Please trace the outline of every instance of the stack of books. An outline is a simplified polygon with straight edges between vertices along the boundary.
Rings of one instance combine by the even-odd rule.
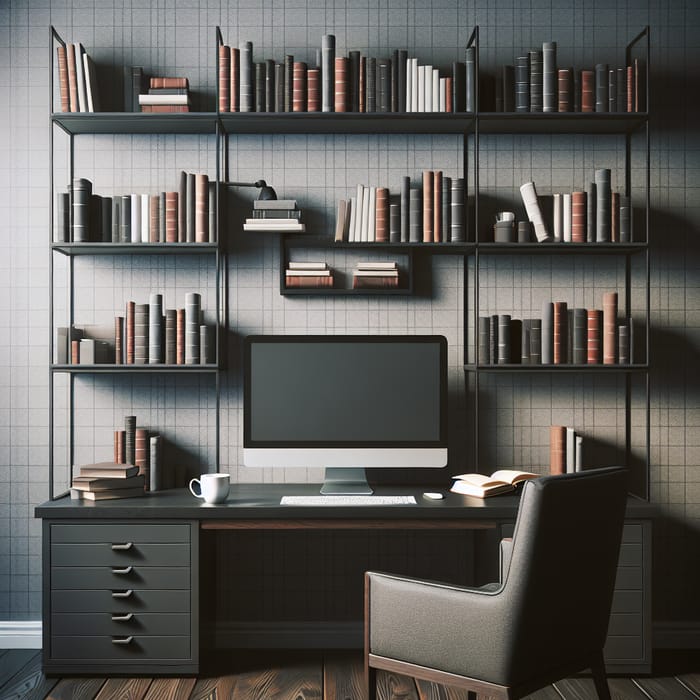
[[[393,261],[386,262],[358,262],[353,274],[353,289],[368,288],[390,288],[399,286],[399,272],[397,262]]]
[[[305,232],[305,226],[301,221],[302,213],[297,204],[296,200],[287,199],[283,200],[254,200],[253,205],[253,210],[250,218],[246,218],[243,231]]]
[[[323,287],[332,288],[334,283],[333,273],[325,262],[289,262],[285,275],[285,283],[287,287]]]
[[[186,113],[190,111],[190,100],[188,79],[183,77],[151,77],[150,86],[147,94],[138,94],[138,103],[142,112],[153,113]]]
[[[111,462],[100,462],[79,467],[79,475],[73,478],[70,493],[72,499],[79,500],[103,500],[138,497],[144,495],[145,476],[138,473],[140,467],[133,465],[118,464]]]

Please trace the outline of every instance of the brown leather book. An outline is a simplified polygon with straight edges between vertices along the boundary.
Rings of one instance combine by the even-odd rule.
[[[577,243],[586,243],[586,221],[587,199],[586,191],[574,191],[571,196],[571,219],[572,225],[571,229],[572,235],[572,242]]]
[[[209,216],[208,211],[208,184],[209,182],[207,174],[195,174],[195,242],[200,243],[206,243],[209,241],[208,220]]]
[[[303,276],[291,274],[288,272],[285,276],[285,286],[295,288],[306,287],[317,288],[322,287],[333,288],[333,275],[318,276],[314,275]]]
[[[118,429],[114,431],[114,464],[125,464],[125,443],[126,431],[123,429]]]
[[[157,243],[158,241],[160,226],[160,199],[159,195],[151,195],[149,198],[149,242],[153,243]]]
[[[71,364],[75,365],[80,364],[80,340],[71,340]]]
[[[70,100],[67,55],[65,46],[59,45],[57,48],[57,61],[60,97],[60,106],[62,112],[70,112]]]
[[[453,112],[452,89],[452,77],[445,77],[445,82],[446,90],[445,88],[446,96],[446,112],[449,113]]]
[[[374,288],[398,288],[399,284],[399,276],[376,276],[370,277],[359,275],[353,275],[353,289]]]
[[[568,357],[568,325],[567,302],[554,302],[553,325],[553,364],[566,364]]]
[[[620,242],[620,193],[614,190],[611,194],[611,242]]]
[[[144,476],[144,490],[148,490],[150,479],[149,456],[150,458],[150,443],[148,430],[137,428],[135,432],[135,464],[138,468],[138,474]]]
[[[626,111],[630,113],[635,111],[635,84],[634,67],[631,65],[627,67],[627,106]],[[70,54],[69,56],[69,71],[70,69]]]
[[[378,187],[376,191],[376,217],[375,240],[378,242],[389,242],[389,190],[386,188]]]
[[[591,70],[581,70],[581,112],[595,112],[595,72]]]
[[[587,364],[602,364],[602,353],[601,336],[603,317],[602,311],[598,309],[589,309],[587,313]]]
[[[185,309],[177,309],[176,316],[176,364],[180,365],[185,364]]]
[[[336,57],[334,65],[335,71],[334,112],[347,112],[348,87],[348,61],[347,57]]]
[[[573,82],[571,69],[558,69],[558,112],[570,112],[573,108]]]
[[[159,88],[183,88],[188,89],[188,79],[184,77],[152,77],[150,80],[150,88],[156,89]]]
[[[433,214],[434,192],[434,172],[426,169],[423,173],[423,242],[433,242],[433,231],[434,219]]]
[[[566,473],[566,426],[551,425],[550,428],[550,474],[556,475]]]
[[[230,47],[223,45],[218,47],[218,70],[219,92],[219,112],[229,112],[231,107],[230,97],[231,93],[231,60]]]
[[[321,107],[320,82],[320,69],[309,69],[307,72],[307,112],[319,112]]]
[[[114,364],[123,364],[123,346],[124,324],[124,316],[115,316],[115,351]]]
[[[292,104],[293,112],[302,112],[306,111],[307,103],[307,64],[304,62],[293,62],[293,95]]]
[[[79,112],[78,91],[76,65],[76,58],[75,45],[69,43],[67,46],[67,71],[69,90],[69,100],[70,112]]]
[[[617,324],[618,292],[608,292],[603,295],[603,364],[617,364]]]
[[[131,301],[128,301],[126,307],[125,321],[126,329],[126,364],[134,364],[135,358],[135,302]]]
[[[442,171],[434,171],[433,200],[433,242],[441,242],[442,230]]]
[[[165,192],[165,201],[166,207],[165,211],[166,215],[166,242],[174,243],[178,242],[178,209],[179,201],[178,192]]]
[[[366,113],[366,96],[367,74],[367,61],[366,56],[362,55],[360,57],[359,72],[359,113]]]
[[[230,49],[230,112],[236,112],[240,111],[240,49],[232,46]]]

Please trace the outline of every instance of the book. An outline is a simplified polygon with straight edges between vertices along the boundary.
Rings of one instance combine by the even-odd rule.
[[[164,479],[162,458],[163,446],[162,436],[158,435],[151,435],[149,439],[149,457],[150,469],[148,490],[152,492],[160,490],[164,488]]]
[[[239,49],[240,64],[239,69],[240,112],[250,112],[254,111],[254,89],[253,50],[253,46],[252,42],[248,41],[242,43]]]
[[[544,42],[542,46],[543,66],[543,112],[558,112],[558,96],[557,55],[557,46],[556,42]]]
[[[493,472],[490,476],[474,473],[461,474],[454,477],[455,481],[450,490],[455,493],[483,498],[514,491],[523,482],[540,477],[539,475],[531,472],[516,470],[504,469]]]
[[[465,56],[465,112],[474,112],[477,110],[476,97],[476,86],[478,78],[476,68],[476,49],[474,46],[466,47]]]
[[[348,59],[344,57],[336,57],[334,64],[334,112],[346,112],[348,103]]]
[[[307,109],[307,64],[304,62],[294,62],[293,67],[293,78],[292,109],[293,112],[305,112]]]
[[[185,364],[200,364],[200,337],[199,330],[201,310],[201,294],[189,292],[185,296]]]
[[[322,287],[333,288],[333,275],[325,276],[318,275],[314,276],[303,276],[296,274],[285,274],[285,285],[288,287],[298,288],[299,287]]]
[[[434,222],[433,208],[434,206],[434,173],[430,170],[423,170],[423,205],[422,209],[423,213],[423,242],[429,243],[433,242],[434,228],[433,230]]]
[[[320,69],[307,69],[307,102],[306,111],[311,112],[316,112],[321,111],[320,106],[321,106],[320,81]]]
[[[553,307],[553,364],[566,364],[568,360],[568,323],[567,302],[554,302]]]
[[[136,488],[143,488],[144,484],[144,476],[139,474],[125,478],[113,477],[77,476],[73,478],[71,488],[82,491],[98,492],[113,489]]]
[[[617,326],[618,296],[617,292],[609,292],[603,294],[603,364],[616,364],[618,360],[617,345]]]
[[[144,491],[143,487],[135,487],[137,488],[112,489],[101,491],[87,491],[71,488],[71,499],[76,500],[88,500],[95,501],[115,499],[139,497],[144,495]]]
[[[563,474],[566,470],[566,426],[552,425],[550,428],[550,474]]]
[[[91,464],[81,465],[79,468],[79,476],[84,477],[96,477],[125,480],[138,474],[138,467],[132,463],[120,464],[105,461]]]
[[[321,107],[323,112],[334,112],[334,107],[335,73],[334,74],[335,60],[335,53],[336,43],[334,34],[325,34],[322,38],[321,94]]]
[[[75,50],[76,74],[76,79],[78,95],[78,112],[88,112],[87,95],[85,76],[84,61],[83,57],[85,53],[85,49],[81,43],[75,43]]]
[[[595,72],[591,70],[581,70],[580,75],[580,85],[581,89],[580,106],[580,112],[595,112]]]
[[[292,210],[297,209],[297,201],[292,199],[278,199],[274,200],[253,200],[253,206],[254,210]]]
[[[611,201],[612,197],[611,186],[611,173],[610,169],[604,168],[595,170],[596,196],[596,242],[611,242],[611,230],[612,208]]]
[[[190,99],[188,94],[180,94],[176,95],[166,94],[152,94],[140,94],[138,97],[138,104],[142,106],[147,105],[189,105]]]
[[[596,64],[595,69],[595,112],[607,112],[609,107],[609,76],[607,64]]]
[[[330,270],[328,269],[308,268],[300,267],[291,268],[291,267],[286,270],[285,274],[301,277],[319,277],[328,276],[332,274]]]
[[[244,223],[243,228],[244,231],[268,231],[291,232],[305,232],[305,224],[294,221],[287,223],[280,223],[279,220],[269,219],[265,220],[251,220],[250,222]]]
[[[546,226],[538,200],[534,182],[529,182],[521,185],[520,190],[523,201],[529,221],[532,222],[538,242],[545,242],[550,240],[550,236]]]
[[[530,74],[530,112],[543,112],[543,54],[542,50],[529,50]]]
[[[530,111],[530,60],[529,55],[524,55],[516,58],[515,63],[514,77],[515,81],[515,111],[521,113]]]
[[[208,190],[209,180],[207,174],[195,174],[195,198],[194,202],[195,214],[195,242],[200,243],[205,243],[209,241],[209,205],[209,199]]]
[[[573,110],[573,72],[571,68],[561,69],[557,70],[558,79],[557,83],[558,95],[558,112],[569,112]]]
[[[87,107],[87,112],[99,112],[101,107],[99,97],[97,78],[96,67],[94,61],[87,53],[83,53],[83,64],[86,87]]]
[[[350,204],[349,200],[342,199],[338,201],[334,239],[337,242],[341,242],[347,240],[347,230],[348,220],[347,215]]]

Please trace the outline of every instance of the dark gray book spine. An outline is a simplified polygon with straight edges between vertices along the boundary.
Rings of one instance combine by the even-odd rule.
[[[465,112],[475,112],[477,107],[476,102],[476,85],[477,81],[476,66],[476,47],[467,47],[465,54],[466,59],[465,64]]]
[[[334,112],[335,72],[334,74],[335,60],[335,49],[336,43],[334,34],[327,34],[322,36],[322,46],[321,51],[322,57],[321,76],[322,108],[322,112]]]
[[[515,67],[511,65],[504,65],[502,69],[502,90],[503,112],[515,112]]]
[[[275,85],[275,62],[271,59],[267,59],[265,62],[265,97],[266,111],[271,112],[276,112],[275,98],[276,96]]]
[[[401,207],[399,203],[390,203],[389,208],[389,240],[393,243],[401,243]]]
[[[543,304],[541,325],[541,364],[553,364],[554,330],[554,306],[552,302],[546,302]]]
[[[111,242],[112,227],[111,223],[112,205],[112,197],[100,197],[101,213],[100,230],[101,236],[100,238],[102,242]]]
[[[149,330],[148,337],[149,341],[148,364],[159,364],[163,363],[162,349],[163,345],[163,332],[162,321],[163,299],[162,294],[151,293],[149,299]]]
[[[558,85],[557,62],[557,46],[556,42],[544,42],[542,51],[543,59],[543,112],[558,112]]]
[[[451,184],[450,209],[450,236],[449,240],[452,242],[466,242],[466,228],[465,203],[466,195],[464,178],[453,178]]]
[[[177,238],[178,242],[186,242],[187,210],[187,184],[188,176],[185,171],[180,171],[178,187],[178,199],[179,203],[178,214],[178,227]]]
[[[514,74],[515,80],[515,112],[530,112],[530,67],[529,56],[521,56],[516,58]]]
[[[138,112],[142,109],[139,104],[139,95],[146,92],[146,79],[144,75],[142,67],[132,67],[131,72],[131,90],[132,94],[131,101],[132,107],[130,111]]]
[[[177,363],[176,356],[177,341],[176,330],[176,318],[177,312],[173,309],[165,309],[165,364],[173,365]]]
[[[401,221],[400,224],[400,238],[401,242],[409,242],[409,214],[410,180],[409,176],[403,176],[401,181],[400,202],[401,203],[400,210]]]
[[[151,435],[149,438],[150,468],[149,481],[149,491],[154,492],[162,490],[165,486],[163,482],[162,447],[162,437],[159,435]]]
[[[477,360],[478,364],[490,364],[490,317],[487,316],[478,318],[478,356]]]
[[[574,364],[587,364],[587,309],[579,308],[573,309],[572,350],[572,360]]]
[[[611,239],[611,173],[610,169],[599,169],[595,171],[596,195],[596,242],[609,242]]]
[[[130,195],[121,195],[121,209],[120,232],[120,238],[122,243],[131,243],[131,199]]]
[[[616,71],[616,112],[626,112],[627,96],[627,73],[625,68],[618,68]]]
[[[134,323],[134,364],[148,364],[149,344],[149,304],[135,304]]]
[[[451,198],[452,178],[443,175],[442,181],[441,200],[442,213],[441,218],[441,222],[440,241],[448,243],[451,239]]]
[[[413,242],[417,243],[422,241],[422,191],[418,188],[410,188],[409,193],[409,242]]]
[[[520,349],[521,353],[520,360],[520,364],[530,364],[530,348],[531,344],[530,337],[530,320],[524,319],[521,323],[521,338]]]
[[[159,196],[159,223],[158,240],[161,244],[166,242],[166,197],[165,192],[161,192]]]
[[[608,110],[609,97],[608,90],[608,64],[596,64],[595,69],[595,112],[607,112]]]
[[[123,66],[123,110],[126,112],[134,111],[133,98],[132,75],[132,66]],[[138,104],[135,109],[138,110]]]
[[[452,96],[451,94],[453,112],[466,112],[466,80],[465,63],[458,61],[452,63]]]
[[[253,47],[252,42],[247,41],[240,45],[240,78],[239,82],[240,92],[240,112],[252,112],[254,109],[254,90]]]
[[[285,55],[284,62],[284,112],[293,112],[293,75],[294,71],[293,67],[294,59],[293,55]]]
[[[201,296],[197,293],[187,293],[185,307],[185,364],[200,364],[200,332],[199,328],[200,324]]]
[[[632,242],[631,227],[631,215],[630,198],[621,194],[620,199],[620,204],[619,217],[620,221],[619,228],[619,241],[622,243],[628,243]]]
[[[618,363],[626,365],[630,363],[630,337],[629,328],[626,322],[620,322],[618,326]]]
[[[208,182],[208,220],[209,242],[216,242],[217,238],[217,221],[216,182]]]
[[[285,87],[284,74],[284,64],[275,64],[275,112],[284,112],[284,91]]]
[[[542,364],[542,323],[541,319],[529,319],[528,323],[530,336],[530,364]]]
[[[523,324],[520,319],[511,319],[510,324],[510,337],[509,335],[510,345],[509,362],[512,364],[520,364],[522,352],[521,350],[522,334],[522,328]]]
[[[595,182],[590,182],[586,192],[587,211],[586,228],[586,242],[591,243],[596,242],[596,231],[597,227],[596,223],[597,201],[597,188]]]
[[[196,240],[196,210],[195,203],[196,177],[194,173],[187,173],[186,204],[186,230],[185,241],[193,244]]]
[[[136,435],[136,416],[125,416],[125,460],[127,465],[135,465],[136,461],[135,457]]]
[[[407,50],[399,50],[397,60],[397,98],[398,102],[397,107],[397,111],[401,113],[406,113],[406,92],[407,70],[407,65],[408,55]]]
[[[499,340],[499,315],[490,315],[489,336],[489,350],[490,364],[498,364]]]
[[[541,50],[534,50],[529,52],[530,72],[530,112],[542,112],[543,108],[543,56]]]
[[[511,314],[498,314],[498,338],[497,361],[499,365],[511,363]]]
[[[359,112],[359,83],[360,61],[360,51],[353,50],[348,52],[348,80],[349,98],[348,102],[350,111],[355,112]]]
[[[577,70],[573,70],[573,112],[581,112],[581,71]]]
[[[377,62],[377,112],[384,113],[388,112],[390,107],[391,93],[390,81],[391,69],[390,62],[386,59],[379,59]]]
[[[366,62],[367,68],[366,91],[367,91],[365,103],[367,113],[373,113],[377,111],[377,87],[376,83],[377,67],[377,63],[375,58],[369,57]]]
[[[67,192],[63,193],[57,193],[56,204],[56,211],[55,220],[56,224],[54,237],[54,241],[58,243],[63,243],[70,242],[70,194]]]
[[[101,227],[102,221],[102,198],[98,195],[91,193],[89,207],[89,223],[88,230],[89,240],[92,242],[102,242],[102,231]]]
[[[399,111],[398,107],[399,103],[399,74],[398,70],[399,58],[399,54],[398,50],[394,50],[389,64],[390,68],[389,84],[390,88],[390,98],[389,111],[395,113]]]
[[[84,178],[75,178],[73,181],[72,196],[73,224],[72,237],[73,242],[88,242],[90,238],[89,226],[90,220],[90,203],[92,192],[92,183],[88,180]]]
[[[111,239],[112,243],[119,243],[121,239],[121,196],[114,196],[112,199],[112,224]]]
[[[617,106],[617,75],[616,70],[613,69],[608,71],[608,112],[615,113],[618,111]]]
[[[214,348],[214,340],[213,327],[204,324],[200,324],[199,329],[200,359],[200,364],[213,364],[215,355]]]
[[[254,64],[255,76],[255,112],[263,112],[267,111],[266,102],[266,64],[263,62]]]

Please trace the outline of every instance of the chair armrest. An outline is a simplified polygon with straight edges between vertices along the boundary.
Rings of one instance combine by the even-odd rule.
[[[504,584],[508,575],[513,548],[513,538],[503,538],[500,543],[500,583]]]

